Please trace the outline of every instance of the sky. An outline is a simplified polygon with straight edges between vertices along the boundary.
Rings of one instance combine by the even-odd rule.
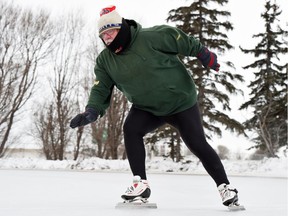
[[[73,11],[80,11],[89,24],[96,26],[100,9],[109,5],[116,5],[118,12],[124,17],[130,19],[134,19],[142,24],[143,28],[155,25],[166,24],[166,20],[169,10],[185,5],[189,5],[193,1],[179,0],[157,0],[152,2],[140,0],[51,0],[14,0],[14,2],[24,7],[31,8],[35,10],[44,9],[51,12],[52,16],[56,16]],[[228,61],[232,61],[235,65],[237,73],[241,74],[246,78],[246,83],[238,85],[245,92],[244,96],[231,97],[232,111],[229,115],[241,122],[247,119],[249,115],[249,111],[238,111],[239,106],[245,101],[249,100],[249,90],[247,86],[254,75],[250,72],[242,69],[242,67],[254,62],[253,56],[245,55],[240,51],[239,46],[249,49],[254,47],[257,43],[257,40],[253,39],[251,35],[259,33],[264,31],[264,21],[259,15],[264,12],[265,0],[229,0],[229,2],[222,10],[227,10],[231,12],[230,20],[234,26],[234,31],[228,32],[229,42],[236,48],[223,55],[218,55],[219,63]],[[239,148],[245,149],[253,145],[248,139],[241,136],[237,137],[229,132],[224,131],[222,138],[214,137],[212,146],[222,144],[229,145],[236,150]],[[288,0],[277,0],[277,3],[283,11],[280,18],[282,28],[287,28],[288,22]],[[280,58],[281,62],[287,61],[288,56]],[[11,1],[9,0],[1,0],[4,1]]]

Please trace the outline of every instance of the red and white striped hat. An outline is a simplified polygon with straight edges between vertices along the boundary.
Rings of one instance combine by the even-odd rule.
[[[116,9],[116,6],[110,6],[103,8],[100,12],[100,18],[98,22],[99,35],[104,32],[111,29],[120,29],[121,27],[122,22],[122,18],[115,9]]]

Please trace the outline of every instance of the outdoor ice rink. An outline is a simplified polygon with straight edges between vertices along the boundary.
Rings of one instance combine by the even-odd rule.
[[[150,202],[157,202],[158,209],[115,209],[116,203],[120,201],[120,195],[130,183],[132,176],[128,173],[81,171],[55,171],[33,170],[14,170],[0,170],[0,181],[1,185],[0,200],[0,216],[41,216],[107,216],[176,216],[223,216],[227,215],[248,216],[287,216],[287,178],[253,177],[230,176],[230,181],[239,191],[239,195],[240,203],[246,207],[246,211],[230,212],[221,204],[220,197],[212,179],[206,175],[168,174],[148,174],[150,185],[152,192]]]

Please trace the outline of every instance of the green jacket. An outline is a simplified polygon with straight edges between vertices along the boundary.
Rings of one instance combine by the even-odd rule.
[[[199,41],[176,28],[165,25],[156,26],[149,28],[143,28],[137,22],[137,27],[131,26],[132,39],[130,44],[124,51],[119,54],[115,54],[106,48],[97,57],[95,69],[96,80],[92,88],[87,106],[96,109],[101,116],[103,116],[110,103],[111,95],[114,85],[118,88],[136,108],[150,112],[157,116],[164,116],[183,111],[191,107],[196,103],[197,95],[194,83],[191,76],[177,56],[179,54],[186,56],[196,56],[202,47]]]

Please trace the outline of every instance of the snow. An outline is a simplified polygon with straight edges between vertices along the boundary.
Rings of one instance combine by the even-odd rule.
[[[13,169],[58,170],[74,170],[118,172],[130,172],[129,164],[127,160],[107,160],[95,157],[73,160],[53,161],[35,157],[20,158],[12,157],[0,158],[0,169]],[[276,177],[287,178],[288,176],[287,169],[288,171],[288,161],[287,157],[283,156],[279,158],[265,158],[262,160],[221,160],[228,174],[231,175],[251,176]],[[148,172],[153,173],[173,173],[206,175],[206,172],[198,158],[192,156],[186,156],[181,162],[175,163],[170,158],[156,157],[152,159],[147,159],[146,166]]]
[[[0,211],[2,216],[52,216],[84,216],[89,215],[122,216],[137,215],[169,216],[182,215],[221,216],[229,214],[237,214],[237,216],[269,216],[273,215],[282,216],[287,216],[287,179],[288,162],[287,157],[273,158],[266,158],[260,161],[244,160],[223,160],[231,184],[239,190],[240,203],[246,206],[246,211],[236,212],[230,212],[222,204],[217,190],[212,179],[208,176],[197,158],[190,156],[181,162],[176,163],[167,158],[154,158],[146,162],[149,183],[152,191],[150,202],[157,202],[158,209],[115,209],[116,203],[121,201],[120,196],[131,182],[132,178],[127,160],[106,160],[98,158],[89,158],[76,161],[69,160],[57,161],[49,161],[37,158],[0,158],[0,181],[2,186],[0,196]]]

